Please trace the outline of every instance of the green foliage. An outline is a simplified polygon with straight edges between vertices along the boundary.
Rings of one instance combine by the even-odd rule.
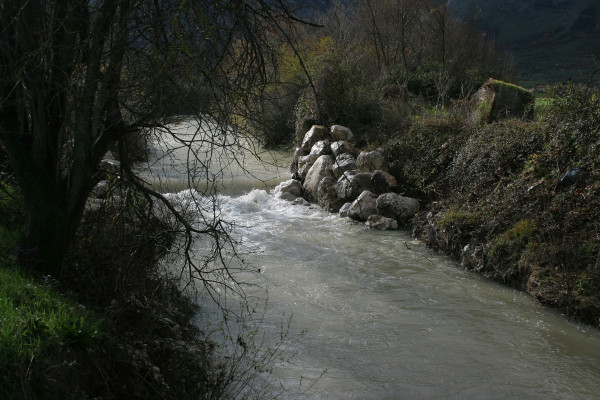
[[[503,91],[509,93],[524,93],[522,94],[529,93],[524,88],[515,84],[495,79],[491,79],[489,83],[496,86],[500,89],[497,91]]]
[[[451,110],[428,109],[421,116],[413,118],[412,124],[384,147],[391,170],[405,193],[435,202],[424,205],[433,213],[437,239],[432,245],[459,260],[465,267],[517,288],[526,290],[540,301],[558,308],[567,315],[600,327],[600,242],[597,222],[600,218],[600,155],[598,151],[600,140],[600,90],[569,85],[556,88],[550,92],[551,97],[538,99],[538,118],[533,121],[510,119],[475,128],[465,123],[459,109]],[[586,174],[575,184],[568,187],[558,187],[557,183],[568,168],[587,165]],[[417,232],[428,236],[432,218],[421,215],[425,229]],[[507,83],[506,90],[520,91]]]
[[[460,147],[471,131],[463,125],[462,109],[451,109],[449,110],[435,110],[413,118],[412,123],[409,127],[405,127],[382,148],[390,166],[390,172],[398,179],[406,194],[424,199],[433,198],[447,185],[447,170],[452,164],[455,151]]]
[[[324,46],[321,53],[315,56],[308,64],[317,93],[318,111],[321,111],[322,122],[327,125],[341,123],[350,127],[357,131],[363,131],[376,122],[381,121],[382,105],[381,94],[372,86],[357,60],[333,46]],[[309,93],[305,100],[313,101],[314,93]]]
[[[521,275],[526,273],[526,266],[519,263],[523,253],[527,246],[534,237],[536,227],[534,221],[530,219],[524,219],[516,222],[513,227],[506,231],[492,243],[489,252],[489,257],[488,262],[493,264],[493,268],[500,274],[502,279],[507,283],[512,284],[521,284],[523,280]]]
[[[480,217],[476,214],[471,213],[462,211],[450,211],[445,213],[437,223],[443,228],[447,228],[452,226],[461,227],[468,227],[472,228],[477,226],[480,222]]]
[[[600,154],[600,88],[592,88],[584,86],[571,84],[557,86],[548,91],[549,103],[540,114],[540,119],[551,128],[551,146],[560,151],[563,155],[574,159],[596,159]]]
[[[102,320],[84,308],[57,293],[50,285],[39,283],[10,266],[2,266],[0,271],[0,390],[6,398],[17,397],[21,390],[20,381],[25,378],[21,375],[32,360],[47,357],[47,353],[60,352],[63,347],[98,346],[102,337],[99,328]]]
[[[424,66],[420,66],[410,77],[407,83],[407,90],[411,95],[420,97],[431,102],[436,102],[438,95],[436,84],[439,72],[439,65],[431,63]]]
[[[487,125],[477,130],[457,153],[449,175],[450,180],[454,186],[461,189],[461,193],[469,200],[476,200],[485,196],[495,189],[499,181],[508,179],[516,174],[520,174],[531,155],[543,148],[544,142],[544,135],[543,126],[535,123],[529,123],[516,120],[509,120]]]
[[[547,113],[547,108],[552,105],[553,101],[553,99],[545,96],[541,96],[537,95],[539,96],[535,96],[534,105],[534,118],[535,120],[539,120],[541,116]]]

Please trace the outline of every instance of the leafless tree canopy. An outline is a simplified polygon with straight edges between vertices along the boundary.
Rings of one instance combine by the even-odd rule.
[[[0,5],[0,140],[24,199],[27,218],[27,232],[18,254],[26,264],[44,272],[59,274],[62,260],[78,226],[90,191],[97,181],[96,174],[101,160],[109,148],[118,148],[121,164],[120,179],[146,196],[165,203],[188,234],[210,234],[217,240],[217,250],[222,233],[227,232],[219,218],[206,218],[200,226],[184,216],[161,195],[150,188],[131,171],[126,139],[159,126],[166,127],[171,118],[178,115],[194,115],[203,127],[202,121],[210,121],[211,135],[202,135],[205,148],[233,148],[239,144],[235,131],[224,134],[235,115],[252,103],[251,97],[260,93],[260,87],[269,81],[276,37],[294,21],[293,10],[280,0],[226,0],[204,1],[164,0],[4,0]],[[193,159],[197,153],[190,138],[175,138],[178,144],[190,149],[188,155]],[[176,135],[175,130],[151,130],[162,135]]]

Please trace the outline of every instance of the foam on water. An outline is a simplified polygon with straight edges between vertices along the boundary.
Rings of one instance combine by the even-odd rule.
[[[275,344],[280,337],[282,315],[293,315],[289,342],[284,346],[293,359],[288,363],[276,363],[273,373],[261,377],[282,398],[347,398],[370,399],[393,398],[540,398],[584,398],[595,395],[600,389],[600,339],[596,331],[586,332],[532,301],[529,297],[470,275],[412,240],[406,231],[376,232],[312,206],[293,205],[275,197],[265,190],[253,190],[241,196],[219,196],[221,217],[235,222],[237,235],[260,250],[260,254],[249,255],[246,259],[261,270],[261,275],[241,275],[252,285],[245,289],[250,296],[269,299],[261,327]],[[307,391],[307,382],[315,382]]]

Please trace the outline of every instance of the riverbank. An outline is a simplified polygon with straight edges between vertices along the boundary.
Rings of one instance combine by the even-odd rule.
[[[393,229],[406,223],[406,216],[420,209],[412,222],[414,235],[432,247],[449,255],[467,269],[509,286],[526,292],[542,303],[554,307],[568,317],[600,328],[600,135],[600,90],[572,85],[556,87],[534,107],[533,96],[521,88],[491,79],[469,102],[411,117],[394,136],[355,148],[346,140],[361,143],[361,134],[333,124],[330,137],[323,126],[313,126],[305,135],[292,166],[293,179],[276,188],[277,195],[290,200],[302,196],[329,211],[361,221],[376,229]],[[339,137],[342,128],[349,132]],[[385,224],[374,222],[385,219]]]
[[[536,107],[536,118],[531,121],[513,119],[477,126],[467,123],[461,110],[447,111],[415,119],[403,135],[389,141],[382,146],[392,172],[405,192],[421,200],[421,211],[413,220],[414,234],[430,246],[451,256],[465,268],[512,287],[525,291],[542,303],[557,309],[568,317],[600,328],[600,132],[600,93],[598,89],[572,86],[564,86],[554,90],[548,99]]]
[[[177,399],[218,398],[233,377],[213,356],[211,344],[191,321],[198,311],[198,305],[181,293],[177,285],[159,266],[159,261],[173,240],[172,228],[152,217],[143,217],[130,207],[114,209],[107,204],[99,210],[87,212],[65,266],[65,273],[57,280],[31,276],[19,270],[10,258],[7,230],[3,231],[0,292],[6,306],[3,310],[2,338],[0,356],[0,390],[6,399],[79,399],[83,398],[128,399]],[[18,221],[18,213],[12,209],[12,215]]]

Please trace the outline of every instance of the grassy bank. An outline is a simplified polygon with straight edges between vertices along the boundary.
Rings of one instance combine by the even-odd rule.
[[[0,264],[0,391],[2,399],[74,399],[91,398],[114,399],[179,399],[222,398],[233,378],[228,367],[212,356],[211,345],[190,321],[198,311],[196,304],[181,294],[175,282],[169,279],[158,266],[158,262],[174,238],[170,227],[158,220],[143,215],[130,207],[105,208],[87,213],[67,261],[64,274],[56,280],[27,274],[18,268],[12,258],[12,252],[22,227],[18,204],[18,193],[5,191],[0,203],[0,212],[11,217],[2,219]]]
[[[37,393],[45,393],[46,398],[58,398],[66,395],[77,396],[82,394],[78,389],[71,392],[61,389],[61,384],[56,378],[62,375],[73,377],[78,374],[80,364],[100,350],[102,341],[101,318],[84,307],[61,295],[53,289],[49,283],[40,283],[10,265],[3,265],[0,269],[0,314],[2,318],[0,326],[0,390],[7,399],[35,398]]]
[[[507,120],[481,126],[474,126],[466,122],[463,109],[413,119],[410,129],[385,144],[386,153],[394,174],[404,186],[405,193],[420,198],[425,210],[415,219],[415,234],[428,242],[431,246],[452,256],[466,268],[528,293],[541,302],[556,308],[568,316],[600,328],[600,194],[600,90],[582,87],[564,86],[555,88],[537,111],[533,121]],[[563,178],[570,170],[581,174],[572,182]]]

